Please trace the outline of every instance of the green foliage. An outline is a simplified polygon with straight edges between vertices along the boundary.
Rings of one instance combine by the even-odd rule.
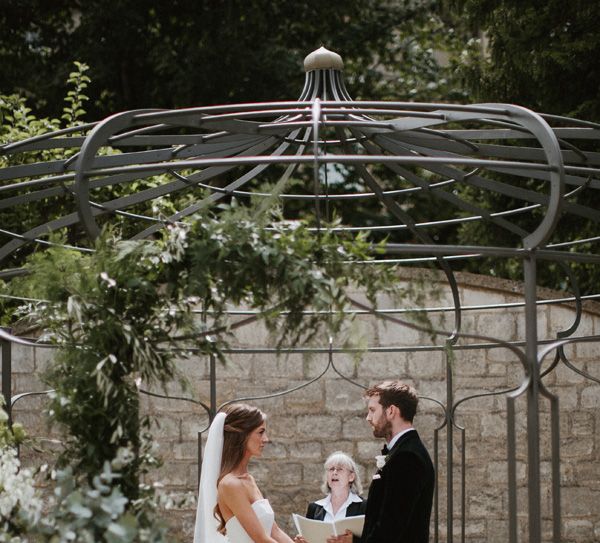
[[[393,94],[396,99],[448,99],[447,91],[457,88],[447,79],[451,72],[442,74],[433,50],[453,51],[458,39],[445,25],[440,26],[441,0],[412,0],[408,2],[382,2],[375,0],[332,0],[328,2],[284,0],[275,3],[262,0],[231,0],[227,2],[198,2],[187,0],[141,4],[135,0],[80,2],[31,0],[26,11],[21,0],[5,0],[0,15],[0,27],[7,30],[0,35],[0,90],[27,95],[35,106],[51,115],[59,115],[56,107],[64,93],[63,82],[73,59],[82,59],[92,67],[90,73],[96,84],[89,109],[95,119],[122,110],[144,107],[176,107],[297,98],[302,88],[302,60],[308,53],[322,45],[339,52],[345,60],[352,95],[375,100]]]
[[[123,459],[130,454],[125,450],[120,450],[117,458],[111,463],[105,462],[101,471],[90,483],[78,479],[70,467],[57,471],[55,477],[54,504],[46,521],[37,527],[37,532],[49,543],[94,543],[100,541],[108,543],[161,543],[169,541],[166,526],[158,519],[155,504],[150,495],[133,503],[124,495],[116,482],[120,479],[120,470],[123,465]]]
[[[5,407],[6,404],[4,396],[0,393],[0,449],[8,447],[15,447],[20,445],[26,441],[26,435],[21,423],[8,424],[9,419]]]
[[[85,73],[89,68],[86,64],[76,61],[74,63],[77,69],[69,74],[67,81],[67,85],[74,87],[67,92],[65,99],[67,103],[63,109],[64,114],[60,117],[66,122],[69,127],[81,124],[81,118],[85,113],[83,107],[85,102],[90,99],[84,94],[84,92],[91,80]]]
[[[373,257],[371,247],[363,235],[356,237],[339,236],[325,229],[317,236],[303,223],[288,223],[273,215],[270,222],[254,220],[251,208],[234,207],[221,209],[218,217],[208,214],[195,218],[190,226],[172,226],[165,231],[161,239],[149,241],[119,241],[109,229],[100,239],[93,254],[82,254],[55,246],[32,256],[27,266],[31,274],[11,281],[12,294],[48,300],[22,309],[29,321],[43,328],[60,347],[56,362],[44,379],[56,390],[50,404],[50,417],[68,430],[62,462],[73,466],[76,474],[84,474],[91,483],[106,461],[112,459],[123,446],[132,450],[135,458],[124,468],[118,484],[127,499],[138,499],[140,475],[155,464],[146,440],[151,420],[140,416],[137,384],[164,385],[178,377],[173,362],[173,347],[221,355],[231,327],[227,317],[228,303],[255,308],[282,345],[308,340],[323,331],[337,334],[348,319],[343,310],[349,307],[348,288],[361,288],[374,306],[377,292],[393,291],[395,276],[393,268],[362,264]],[[316,310],[307,316],[302,313],[308,309]],[[200,316],[191,312],[199,308]]]
[[[64,113],[62,120],[54,118],[38,118],[27,104],[25,97],[17,95],[4,96],[0,94],[0,145],[20,141],[61,129],[79,125],[84,114],[83,106],[87,98],[83,93],[90,79],[84,73],[89,69],[85,63],[75,62],[75,67],[68,80],[69,89],[65,101]],[[19,233],[25,232],[39,224],[40,217],[54,218],[71,212],[72,197],[66,190],[62,198],[46,198],[33,202],[27,206],[12,206],[1,210],[1,227],[6,230]],[[0,153],[0,168],[68,158],[76,152],[69,148],[54,148],[40,151],[9,154]],[[29,251],[25,250],[3,264],[7,266],[16,265],[27,256]],[[6,243],[10,238],[4,234],[0,234],[0,243]],[[27,182],[29,178],[22,178],[20,182]]]
[[[558,0],[542,1],[536,0],[467,0],[463,2],[466,16],[489,39],[488,54],[470,64],[469,82],[479,99],[516,103],[538,111],[581,118],[589,120],[600,120],[600,72],[597,68],[600,51],[600,37],[597,31],[597,22],[600,17],[600,3],[586,0],[576,0],[566,4]]]
[[[597,66],[600,53],[600,35],[597,31],[597,21],[600,17],[600,3],[581,0],[566,3],[555,0],[541,2],[537,0],[464,0],[453,3],[462,6],[469,22],[485,36],[486,47],[480,48],[474,41],[466,54],[463,70],[468,85],[476,100],[484,102],[500,102],[515,103],[537,111],[595,121],[600,121],[600,71]],[[499,229],[483,228],[478,223],[465,223],[458,232],[458,242],[497,246],[513,245],[519,240]],[[570,215],[565,215],[561,219],[550,242],[557,243],[568,241],[574,238],[585,239],[597,235],[596,224]],[[522,269],[520,263],[507,260],[486,261],[469,263],[466,268],[522,281]],[[563,267],[554,263],[541,263],[538,274],[539,283],[547,287],[572,290]],[[582,293],[596,292],[600,274],[596,266],[585,264],[569,264],[579,279]],[[475,202],[489,209],[510,209],[522,205],[521,201],[488,192],[475,196]],[[596,190],[582,190],[568,201],[597,209],[600,205],[600,198]],[[521,226],[530,230],[540,216],[534,213]],[[535,191],[542,189],[534,180],[524,185]],[[577,250],[588,251],[590,246],[580,245]],[[468,187],[462,193],[467,197],[472,196]],[[589,151],[587,142],[576,142]]]

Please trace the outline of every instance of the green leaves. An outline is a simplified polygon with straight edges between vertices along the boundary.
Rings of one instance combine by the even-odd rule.
[[[65,99],[66,104],[63,110],[63,115],[60,117],[66,121],[67,126],[75,126],[82,123],[81,118],[86,113],[82,105],[90,99],[83,92],[88,86],[91,80],[85,73],[90,69],[87,64],[76,61],[74,63],[76,70],[70,73],[66,83],[73,88],[67,92]]]
[[[77,477],[70,467],[56,472],[55,500],[44,522],[38,526],[37,532],[44,536],[44,540],[54,543],[72,542],[79,543],[95,543],[99,541],[110,543],[147,542],[166,542],[166,527],[155,516],[154,505],[145,498],[133,504],[115,484],[120,479],[120,473],[112,470],[115,466],[106,461],[101,473],[93,478],[92,484]]]

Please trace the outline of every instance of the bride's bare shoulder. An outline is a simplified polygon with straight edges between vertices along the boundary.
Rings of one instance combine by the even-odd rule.
[[[218,492],[227,494],[233,492],[237,492],[244,487],[244,482],[238,477],[230,473],[224,476],[218,483]]]
[[[220,480],[218,484],[218,488],[225,488],[233,486],[235,487],[240,486],[241,482],[239,478],[230,473],[228,473]]]

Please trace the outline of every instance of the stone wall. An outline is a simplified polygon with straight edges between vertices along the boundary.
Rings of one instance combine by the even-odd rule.
[[[251,469],[263,491],[273,504],[279,524],[291,532],[290,512],[304,513],[309,500],[319,498],[323,459],[334,450],[348,451],[359,463],[365,491],[375,469],[374,458],[381,447],[366,424],[362,389],[341,377],[348,377],[364,386],[389,378],[401,378],[414,385],[423,397],[415,424],[433,457],[437,449],[439,541],[446,541],[448,510],[448,441],[452,442],[454,538],[460,537],[462,505],[461,426],[465,436],[465,539],[470,542],[505,542],[507,538],[507,463],[506,394],[478,398],[478,394],[507,391],[521,383],[525,371],[508,348],[481,348],[481,340],[469,339],[459,342],[470,349],[456,349],[450,363],[443,350],[410,350],[405,349],[432,343],[428,334],[364,316],[358,318],[350,333],[362,337],[369,348],[389,348],[389,352],[365,352],[359,360],[348,354],[333,354],[332,366],[322,378],[309,386],[279,397],[252,402],[268,413],[268,430],[272,442],[261,459],[252,462]],[[600,386],[561,364],[543,380],[549,391],[559,397],[560,413],[562,528],[564,542],[600,541]],[[217,364],[218,402],[279,392],[307,382],[325,369],[329,362],[328,354],[256,354],[233,352],[225,365]],[[181,496],[194,492],[197,482],[197,433],[207,427],[205,411],[188,402],[144,397],[145,408],[158,418],[154,434],[165,464],[152,478],[165,484],[165,491]],[[515,341],[524,339],[523,307],[496,309],[465,309],[462,330]],[[466,274],[459,275],[462,305],[522,302],[520,284]],[[37,375],[52,359],[52,350],[14,346],[13,351],[13,394],[44,389]],[[517,401],[517,451],[518,505],[522,540],[526,542],[527,478],[526,417],[524,397]],[[540,411],[544,540],[551,538],[550,448],[549,401],[542,397]],[[35,436],[55,439],[43,442],[50,459],[59,441],[42,420],[43,397],[24,398],[17,404],[14,415]],[[177,364],[191,385],[187,392],[173,385],[168,392],[209,402],[209,360],[202,358],[181,359]],[[557,332],[571,325],[575,312],[565,303],[538,306],[539,339],[555,338]],[[599,379],[597,342],[569,345],[564,351],[570,363]],[[262,327],[255,325],[237,330],[234,348],[262,348],[273,342]],[[444,425],[443,410],[433,399],[446,405],[449,378],[455,402],[471,397],[458,406],[451,440]],[[194,519],[193,507],[169,512],[176,533],[184,534],[189,542]],[[589,305],[575,336],[600,334],[598,306]],[[451,305],[444,283],[433,277],[441,299],[430,303],[436,306]],[[433,312],[431,319],[437,326],[451,327],[452,319]],[[25,462],[40,463],[40,455],[27,448],[22,451]],[[556,298],[564,295],[542,290],[541,297]],[[334,346],[340,346],[341,338],[334,338]],[[433,341],[442,346],[443,336]],[[552,354],[542,367],[552,362]]]

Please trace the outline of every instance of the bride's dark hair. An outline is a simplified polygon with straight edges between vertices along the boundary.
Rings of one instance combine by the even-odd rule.
[[[223,436],[224,437],[220,472],[217,483],[218,484],[224,476],[231,472],[242,461],[246,448],[246,444],[250,433],[260,426],[265,421],[266,416],[262,411],[255,407],[245,404],[231,404],[224,409],[226,416],[224,423]],[[217,502],[215,509],[215,516],[219,522],[218,532],[225,534],[225,523]]]

